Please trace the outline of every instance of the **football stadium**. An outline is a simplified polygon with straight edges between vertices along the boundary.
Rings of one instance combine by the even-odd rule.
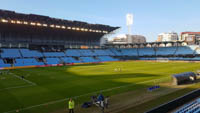
[[[121,27],[101,24],[91,24],[86,22],[66,20],[42,15],[32,14],[26,14],[5,10],[0,10],[0,113],[64,113],[68,112],[68,102],[71,98],[75,103],[73,107],[75,113],[145,113],[200,113],[200,100],[198,99],[200,94],[199,72],[200,68],[200,48],[199,44],[185,45],[183,41],[178,41],[135,43],[126,44],[120,43],[118,44],[108,43],[103,46],[100,45],[101,38],[114,33]],[[99,95],[105,98],[99,101]],[[172,46],[165,46],[169,44]]]

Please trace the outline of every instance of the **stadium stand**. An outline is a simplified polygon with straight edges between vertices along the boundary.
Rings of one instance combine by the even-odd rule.
[[[121,49],[122,54],[126,56],[138,56],[138,52],[137,48],[132,48],[134,49]]]
[[[21,57],[20,52],[19,54],[19,49],[2,49],[1,57],[4,58],[14,58]]]
[[[110,56],[99,56],[98,58],[101,62],[112,61],[119,61],[117,59],[113,58]]]
[[[80,60],[84,63],[89,63],[100,62],[92,57],[80,57]]]
[[[65,56],[64,52],[43,52],[43,55],[46,57],[64,57]]]
[[[78,57],[82,56],[82,55],[78,49],[69,49],[65,51],[67,57],[68,56],[73,56],[76,57],[74,56]]]
[[[195,46],[197,47],[194,47],[194,53],[192,54],[196,55],[200,54],[200,47],[199,46]]]
[[[110,51],[111,49],[111,53],[112,51],[115,55],[116,56],[123,56],[122,52],[121,54],[121,49],[119,49],[111,48]]]
[[[160,56],[173,55],[175,54],[177,48],[175,47],[160,47],[156,49],[156,55]]]
[[[109,49],[105,49],[107,50],[103,50],[108,54],[106,55],[115,56],[115,54]]]
[[[0,61],[0,67],[11,67],[11,64],[5,64],[3,60],[1,58]]]
[[[88,49],[84,49],[82,50],[78,50],[82,56],[95,56],[95,52],[94,54],[90,49],[86,50]]]
[[[40,65],[44,65],[44,63],[43,62],[39,62],[35,59],[33,58],[30,58],[26,59],[15,59],[16,61],[16,63],[14,63],[14,66],[31,66]]]
[[[175,54],[176,55],[189,55],[187,54],[192,55],[193,55],[194,51],[194,47],[192,46],[182,46],[178,47],[178,48]]]
[[[61,64],[61,60],[58,58],[46,58],[46,64],[51,65],[57,64]]]
[[[80,63],[80,61],[75,59],[72,57],[64,57],[62,58],[61,58],[64,63]]]
[[[173,113],[199,113],[200,111],[200,99],[198,99],[194,101],[188,104],[187,104],[179,109],[175,112]]]
[[[63,50],[64,52],[59,51],[43,52],[38,51],[40,50],[21,49],[5,48],[1,49],[1,54],[0,52],[1,60],[1,67],[9,67],[13,64],[10,62],[5,64],[3,61],[4,59],[7,63],[7,59],[13,59],[14,61],[14,66],[29,66],[46,65],[44,64],[50,65],[66,63],[66,64],[75,63],[87,63],[100,62],[113,61],[117,61],[122,57],[126,56],[131,57],[136,57],[140,60],[172,60],[193,61],[200,61],[200,57],[198,56],[200,53],[199,46],[181,46],[177,47],[168,47],[146,48],[130,48],[124,49],[126,48],[120,49],[113,48],[107,49],[71,49]],[[46,58],[46,60],[41,60],[41,62],[36,61],[39,58]],[[187,55],[191,55],[189,56],[187,58]],[[179,56],[182,55],[181,57]]]
[[[109,50],[102,50],[98,49],[100,50],[94,50],[94,54],[98,56],[103,56],[110,55],[114,55],[112,54],[111,54]]]
[[[43,57],[42,53],[38,51],[34,50],[24,49],[20,49],[20,51],[23,57]]]
[[[154,48],[140,48],[139,51],[139,56],[151,56],[155,55],[155,53]]]

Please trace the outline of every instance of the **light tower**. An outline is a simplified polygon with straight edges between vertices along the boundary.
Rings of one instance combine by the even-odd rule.
[[[131,28],[133,24],[133,14],[129,13],[126,15],[126,24],[128,28],[127,42],[130,43],[132,43],[131,32]]]
[[[133,24],[133,14],[129,13],[126,15],[126,24],[128,28],[128,34],[131,35],[131,28]]]

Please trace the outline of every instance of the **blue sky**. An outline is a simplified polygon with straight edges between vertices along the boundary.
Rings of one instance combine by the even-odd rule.
[[[200,13],[199,15],[200,10],[199,3],[200,5],[200,0],[0,0],[0,9],[15,10],[13,11],[24,13],[30,13],[50,16],[53,17],[71,20],[76,20],[85,21],[89,23],[94,23],[105,24],[113,26],[119,26],[122,28],[116,34],[124,34],[128,32],[126,25],[125,17],[127,13],[132,13],[134,16],[134,22],[132,30],[132,34],[139,34],[144,35],[147,39],[147,41],[155,41],[159,33],[163,32],[167,32],[174,31],[179,33],[183,31],[200,31]]]

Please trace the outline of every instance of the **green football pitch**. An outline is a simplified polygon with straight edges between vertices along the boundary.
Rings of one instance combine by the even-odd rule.
[[[133,61],[129,61],[127,62],[113,62],[94,64],[86,64],[70,66],[54,67],[27,68],[25,69],[15,69],[7,71],[3,71],[3,74],[0,74],[0,113],[13,113],[17,112],[24,113],[49,113],[65,108],[67,103],[67,99],[73,97],[76,101],[76,103],[80,103],[90,100],[90,96],[101,93],[105,95],[111,96],[132,91],[136,90],[145,89],[159,82],[165,82],[171,80],[171,75],[173,74],[190,71],[196,71],[200,69],[200,63],[174,62],[155,62]],[[20,78],[24,75],[24,79]]]

